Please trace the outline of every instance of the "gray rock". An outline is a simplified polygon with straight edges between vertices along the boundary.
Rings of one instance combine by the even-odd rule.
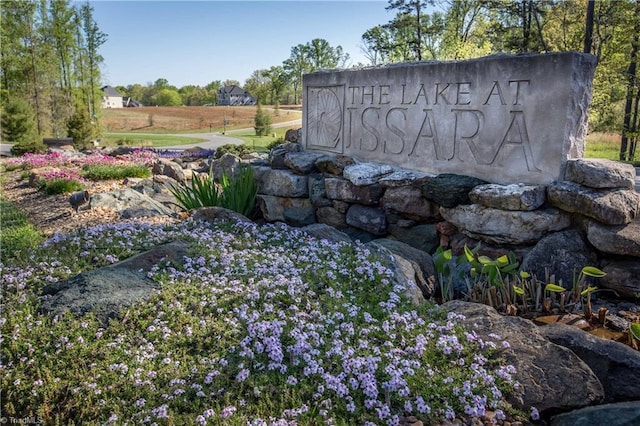
[[[584,425],[629,426],[640,424],[640,401],[632,401],[628,402],[623,402],[612,404],[607,404],[583,408],[551,417],[550,422],[550,426],[579,426]]]
[[[385,164],[371,163],[360,163],[346,166],[343,171],[343,176],[356,186],[369,185],[376,183],[382,178],[396,171],[396,169],[391,166]]]
[[[321,207],[316,210],[316,216],[319,223],[325,224],[334,227],[338,229],[343,229],[347,227],[346,218],[346,212],[341,212],[337,209],[333,207]]]
[[[311,205],[309,199],[303,198],[298,198],[278,197],[270,195],[258,194],[256,197],[256,202],[262,213],[264,219],[269,222],[285,221],[284,212],[287,209],[297,207],[310,207]]]
[[[420,220],[431,219],[439,217],[439,212],[438,207],[435,203],[431,202],[422,196],[420,189],[408,186],[393,188],[387,188],[381,201],[381,204],[384,209],[399,213],[416,220]]]
[[[636,400],[640,402],[640,353],[625,344],[595,336],[574,326],[558,323],[554,323],[540,328],[541,334],[554,343],[568,348],[587,364],[596,375],[602,384],[605,394],[604,403]]]
[[[321,223],[317,223],[309,225],[300,228],[305,232],[317,238],[339,243],[340,242],[345,242],[352,243],[351,239],[346,233],[342,232],[331,226]]]
[[[599,279],[597,284],[601,287],[613,290],[621,297],[633,300],[637,300],[638,295],[640,295],[640,260],[631,258],[623,260],[603,261],[604,266],[602,269],[607,275]]]
[[[576,230],[568,230],[549,235],[540,240],[529,253],[525,255],[521,265],[521,269],[535,275],[539,280],[545,280],[546,271],[555,276],[555,283],[560,285],[560,281],[565,288],[571,289],[575,275],[576,279],[583,266],[597,266],[597,256],[585,241],[581,233]]]
[[[146,208],[142,207],[137,207],[135,208],[126,208],[120,212],[120,218],[125,219],[148,217],[160,216],[161,214],[156,210]]]
[[[343,172],[345,167],[354,164],[353,158],[346,156],[324,155],[318,159],[315,164],[318,169],[323,173],[331,175],[340,176]]]
[[[377,243],[378,240],[367,242],[367,246],[375,253],[387,260],[388,266],[393,272],[393,279],[405,289],[405,294],[413,305],[418,306],[424,303],[425,299],[422,290],[415,280],[418,279],[423,279],[419,266],[415,261],[411,261],[405,258],[400,254],[394,252],[383,245]]]
[[[348,209],[346,216],[346,222],[347,224],[375,235],[383,235],[387,233],[387,221],[383,210],[379,208],[363,206],[355,204]]]
[[[355,185],[348,180],[336,178],[325,178],[325,189],[327,198],[334,200],[357,203],[365,205],[370,205],[378,203],[384,193],[384,189],[378,184],[374,184],[358,186]]]
[[[298,143],[291,142],[276,146],[270,151],[268,159],[269,166],[274,169],[286,169],[288,168],[284,162],[286,154],[292,152],[302,152],[302,146]]]
[[[467,236],[494,244],[531,244],[536,242],[546,234],[567,228],[570,224],[570,217],[565,213],[556,209],[548,209],[532,211],[509,211],[485,207],[477,204],[459,205],[454,208],[440,208],[440,212],[443,218],[457,227]]]
[[[616,226],[606,226],[590,220],[587,229],[587,237],[590,243],[598,250],[605,253],[620,255],[626,255],[640,257],[640,218],[636,218],[635,220],[626,225]]]
[[[640,210],[640,194],[632,190],[620,189],[593,189],[568,181],[553,182],[548,186],[547,197],[551,204],[563,210],[584,215],[607,225],[622,225],[630,222],[637,217]]]
[[[425,177],[415,184],[421,188],[422,193],[427,199],[432,200],[441,206],[448,208],[452,208],[462,204],[470,204],[469,192],[474,188],[479,185],[487,184],[488,182],[480,179],[468,176],[447,173],[438,175],[434,177]]]
[[[381,238],[366,244],[376,244],[382,246],[389,250],[394,254],[403,258],[410,262],[415,272],[412,279],[420,289],[424,298],[429,299],[433,297],[435,292],[436,274],[434,263],[432,257],[427,253],[412,247],[400,241],[386,238]]]
[[[203,207],[195,210],[191,217],[196,220],[213,223],[219,221],[230,221],[242,223],[252,223],[252,221],[245,216],[232,210],[220,207]]]
[[[308,179],[309,185],[309,197],[312,205],[316,207],[330,206],[333,202],[327,197],[325,183],[325,178],[321,175],[309,175]]]
[[[405,186],[409,185],[419,178],[418,177],[417,173],[410,171],[398,170],[381,178],[378,182],[385,188],[392,188]],[[420,175],[424,178],[424,173]]]
[[[291,226],[297,227],[301,227],[312,224],[316,222],[315,208],[310,205],[303,207],[295,207],[284,209],[283,214],[284,221]]]
[[[63,314],[67,310],[78,317],[93,311],[100,321],[106,324],[109,318],[116,318],[122,309],[131,306],[149,298],[155,291],[160,286],[145,275],[153,266],[162,260],[180,263],[188,253],[189,243],[178,241],[162,245],[151,250],[112,265],[81,273],[66,280],[45,286],[42,291],[43,296],[41,308],[45,313],[54,316]]]
[[[167,176],[174,179],[180,183],[184,183],[186,179],[185,175],[181,166],[175,162],[167,159],[159,158],[153,166],[152,170],[154,174]]]
[[[220,181],[223,175],[229,176],[229,177],[237,175],[242,164],[241,158],[235,155],[229,153],[225,153],[218,159],[214,160],[211,164],[211,169],[213,176],[216,181]]]
[[[458,321],[466,331],[475,333],[484,340],[492,340],[487,336],[491,333],[496,333],[509,343],[510,347],[499,351],[497,355],[507,363],[515,367],[515,378],[520,384],[522,394],[511,394],[506,399],[516,408],[529,411],[530,407],[536,407],[543,418],[552,413],[570,410],[600,403],[604,398],[604,391],[597,377],[585,362],[568,349],[550,342],[542,336],[538,328],[530,321],[520,317],[500,315],[495,309],[485,305],[454,300],[441,305],[444,309],[463,315],[466,319]]]
[[[582,158],[578,159],[569,159],[566,164],[565,175],[565,180],[571,181],[592,188],[622,188],[633,189],[635,182],[636,172],[633,165],[606,159],[591,159]]]
[[[316,160],[324,155],[324,154],[308,152],[289,152],[285,154],[284,160],[284,164],[295,173],[300,174],[308,174],[317,170],[315,163]]]
[[[257,167],[253,170],[258,189],[259,194],[281,197],[308,197],[309,191],[308,176],[297,175],[288,170],[272,169],[268,167]]]
[[[91,207],[101,207],[111,209],[117,211],[122,211],[126,209],[146,209],[151,212],[154,211],[158,214],[163,215],[170,215],[173,213],[171,209],[156,201],[150,197],[130,188],[125,188],[119,190],[96,194],[92,195],[91,202]]]
[[[487,207],[505,210],[522,211],[531,211],[539,208],[546,202],[546,187],[541,185],[536,185],[514,184],[508,185],[488,184],[477,186],[470,191],[469,197],[472,202]]]
[[[292,142],[294,143],[298,142],[301,138],[300,136],[302,132],[302,128],[298,128],[300,129],[289,129],[286,131],[284,139],[288,142]]]
[[[418,225],[407,228],[400,226],[400,224],[389,225],[388,233],[398,240],[409,245],[410,246],[428,253],[433,253],[439,244],[439,238],[434,224],[426,224]]]

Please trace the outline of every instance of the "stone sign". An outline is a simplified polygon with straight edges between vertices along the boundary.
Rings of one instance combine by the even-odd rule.
[[[592,81],[597,59],[591,55],[569,52],[543,55],[498,55],[472,60],[445,62],[419,62],[356,70],[322,71],[304,75],[303,136],[306,149],[312,151],[324,151],[352,156],[360,160],[391,164],[434,174],[451,173],[470,175],[495,183],[516,183],[545,184],[562,177],[567,159],[582,157],[587,127],[587,112],[591,99]]]

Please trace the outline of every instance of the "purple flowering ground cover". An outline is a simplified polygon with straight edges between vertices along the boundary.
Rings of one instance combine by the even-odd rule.
[[[36,416],[47,424],[197,425],[214,424],[228,425],[399,424],[401,416],[412,415],[429,425],[461,415],[480,419],[490,410],[497,421],[513,414],[503,397],[517,385],[512,378],[513,367],[499,363],[501,349],[509,345],[496,336],[494,341],[483,341],[457,327],[457,316],[440,312],[432,303],[417,308],[409,304],[384,260],[375,257],[365,246],[317,240],[296,229],[273,225],[209,223],[187,220],[178,224],[158,225],[124,223],[100,226],[57,235],[27,257],[0,264],[2,288],[1,339],[2,415],[21,418]],[[177,238],[193,243],[193,248],[180,264],[159,263],[148,275],[162,285],[151,299],[125,311],[120,318],[103,325],[91,316],[50,318],[38,312],[41,287],[81,272],[110,264]]]

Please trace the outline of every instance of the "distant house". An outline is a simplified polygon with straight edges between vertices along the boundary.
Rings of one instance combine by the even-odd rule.
[[[250,93],[239,87],[235,85],[230,86],[226,86],[222,87],[218,90],[218,99],[217,104],[220,105],[241,106],[248,105],[255,105],[257,101]]]
[[[123,108],[123,97],[116,89],[111,86],[105,86],[101,88],[103,93],[102,102],[102,108]]]

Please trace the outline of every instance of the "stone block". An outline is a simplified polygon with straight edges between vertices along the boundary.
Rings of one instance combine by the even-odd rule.
[[[270,196],[272,195],[257,194],[256,200],[259,207],[265,220],[269,222],[285,221],[284,212],[287,209],[297,207],[311,207],[309,199],[301,198],[293,198]]]
[[[522,211],[532,211],[542,206],[546,200],[546,187],[541,185],[536,185],[514,184],[508,185],[488,184],[477,186],[470,191],[469,197],[472,202],[487,207],[505,210]]]
[[[550,184],[547,191],[547,198],[551,204],[563,210],[584,215],[607,225],[622,225],[630,222],[640,214],[640,195],[633,190],[621,189],[593,189],[568,181],[559,181]]]
[[[345,179],[331,178],[325,178],[325,184],[326,196],[330,199],[369,205],[378,203],[384,193],[384,189],[378,184],[372,184],[364,186],[357,186]]]
[[[493,183],[507,184],[512,183],[545,184],[563,177],[566,160],[583,156],[587,125],[587,113],[591,100],[592,82],[596,64],[595,56],[572,52],[538,55],[494,55],[483,58],[459,61],[399,64],[358,70],[320,71],[303,75],[303,128],[305,149],[347,155],[365,162],[379,162],[435,174],[448,173],[471,175]]]
[[[633,165],[606,159],[588,159],[582,158],[569,160],[567,163],[565,174],[565,180],[571,181],[592,188],[622,188],[633,189],[635,184],[636,171]]]
[[[274,169],[267,167],[255,167],[254,174],[258,189],[259,194],[281,197],[309,197],[309,189],[308,176],[297,175],[288,170]]]

